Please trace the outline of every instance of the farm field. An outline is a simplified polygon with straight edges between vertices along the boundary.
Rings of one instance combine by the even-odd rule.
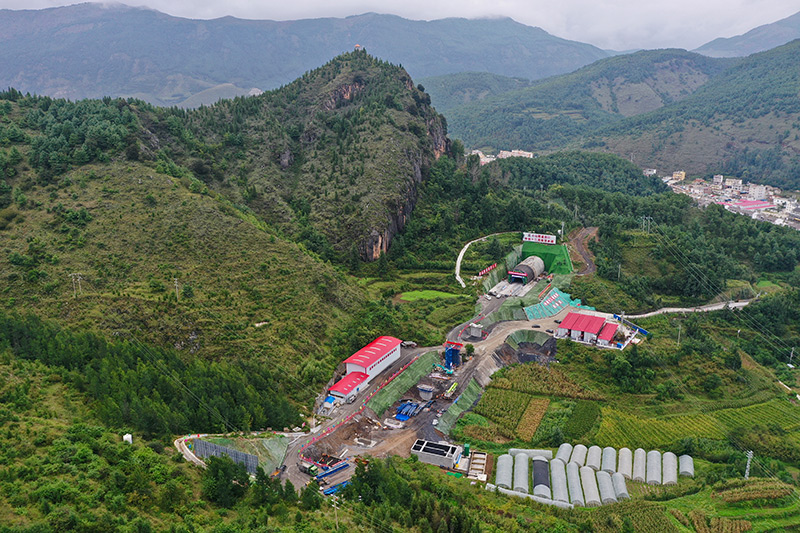
[[[800,424],[800,407],[782,398],[776,398],[767,402],[740,408],[725,409],[707,414],[689,414],[655,418],[643,418],[608,407],[602,408],[602,421],[595,438],[599,445],[653,448],[669,445],[687,437],[716,439],[720,440],[725,438],[728,432],[740,427],[750,427],[758,425],[774,425],[788,431],[796,430]]]
[[[598,400],[603,398],[600,394],[582,387],[573,381],[560,370],[553,367],[548,368],[537,364],[521,364],[508,367],[495,373],[489,387],[494,388],[518,391],[533,394],[551,395],[579,399],[591,399]]]
[[[523,413],[516,428],[516,435],[523,440],[528,441],[532,439],[542,420],[551,401],[547,398],[532,398],[529,402],[527,407]]]
[[[605,446],[653,449],[674,444],[684,438],[690,437],[714,439],[725,439],[725,427],[712,416],[702,414],[692,415],[681,415],[665,418],[641,418],[612,408],[604,407],[602,411],[602,420],[598,431],[593,440],[598,445]]]
[[[432,300],[444,298],[457,298],[464,295],[450,293],[434,290],[415,290],[413,291],[408,291],[400,294],[400,299],[407,302],[411,302],[421,300]]]

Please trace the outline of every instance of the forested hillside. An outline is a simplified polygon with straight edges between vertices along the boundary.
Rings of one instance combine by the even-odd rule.
[[[537,81],[529,87],[487,98],[475,104],[457,107],[447,112],[454,136],[463,140],[469,146],[484,146],[507,149],[512,147],[541,150],[563,146],[576,136],[585,134],[629,116],[645,113],[685,98],[722,71],[728,63],[681,50],[645,51],[604,59],[569,74]]]
[[[85,3],[42,10],[0,10],[0,87],[12,86],[22,91],[62,98],[136,97],[158,105],[194,105],[213,103],[222,96],[245,95],[253,88],[271,91],[358,45],[385,60],[405,66],[414,78],[462,72],[487,70],[502,75],[536,79],[569,72],[610,54],[589,44],[558,38],[539,28],[518,23],[510,18],[411,20],[396,16],[370,13],[342,18],[315,18],[291,21],[245,20],[228,17],[209,20],[178,18],[150,9],[115,4]]]
[[[532,82],[524,78],[502,76],[488,72],[464,72],[418,79],[431,96],[432,104],[439,112],[443,113],[455,107],[478,102],[489,97],[521,89],[530,86]]]
[[[544,151],[569,147],[608,151],[634,159],[640,165],[669,172],[682,168],[691,174],[724,173],[782,187],[797,188],[797,157],[800,152],[800,102],[796,94],[800,75],[795,67],[800,41],[795,42],[733,63],[678,51],[643,52],[604,60],[572,74],[542,81],[527,89],[508,93],[448,112],[452,133],[471,147],[515,148]]]
[[[292,399],[307,403],[353,343],[368,342],[371,329],[340,342],[333,339],[364,301],[364,293],[330,263],[377,258],[412,211],[417,188],[435,157],[448,148],[443,121],[427,104],[428,96],[413,86],[406,72],[358,52],[343,56],[281,90],[190,112],[154,108],[142,102],[110,99],[72,102],[25,96],[12,89],[0,94],[0,228],[4,243],[0,269],[5,280],[4,308],[34,312],[67,325],[210,358],[236,356],[242,360],[269,364],[285,375],[301,377],[310,387],[293,390]],[[265,387],[277,386],[264,374]]]

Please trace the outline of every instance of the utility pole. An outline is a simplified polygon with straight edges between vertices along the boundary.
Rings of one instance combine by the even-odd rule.
[[[678,346],[680,346],[681,328],[681,324],[679,324],[678,327]]]
[[[335,511],[336,529],[337,533],[338,533],[339,529],[338,514],[338,497],[334,495],[332,499],[333,499],[333,506]]]
[[[791,351],[790,357],[790,361],[789,364],[792,364],[793,357],[794,351],[795,348],[793,347]]]
[[[564,237],[564,228],[565,224],[563,220],[562,222],[561,229],[561,234],[562,240]]]
[[[72,281],[73,289],[73,297],[76,298],[78,293],[82,294],[81,279],[82,281],[82,274],[78,273],[71,273],[69,275]]]
[[[174,277],[173,280],[174,281],[176,297],[176,301],[179,301],[179,291],[178,278]]]
[[[621,276],[621,262],[618,266],[618,281],[620,280]]]

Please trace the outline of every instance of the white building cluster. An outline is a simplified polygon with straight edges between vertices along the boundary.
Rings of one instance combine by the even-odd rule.
[[[469,155],[477,155],[480,160],[480,164],[484,165],[498,159],[504,159],[514,157],[531,158],[535,157],[534,153],[515,149],[510,151],[502,150],[500,151],[497,156],[489,155],[484,154],[481,150],[472,150]]]
[[[738,178],[726,177],[722,175],[714,175],[710,182],[702,179],[687,180],[682,170],[662,179],[674,192],[691,196],[702,207],[715,203],[724,206],[727,210],[778,225],[788,226],[800,230],[800,204],[796,197],[784,194],[779,188],[761,184],[750,183]]]

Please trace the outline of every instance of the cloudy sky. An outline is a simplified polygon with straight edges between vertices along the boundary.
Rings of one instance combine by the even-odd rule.
[[[779,20],[797,12],[800,8],[798,0],[502,0],[385,0],[380,2],[361,0],[130,0],[122,3],[147,6],[176,16],[207,19],[230,15],[242,18],[282,20],[331,16],[339,17],[368,12],[390,13],[413,19],[431,19],[458,16],[472,18],[492,16],[507,16],[526,24],[540,27],[557,36],[590,43],[600,47],[619,50],[672,47],[691,49],[718,37],[729,37],[743,33],[757,26]],[[0,8],[21,9],[52,7],[76,2],[53,0],[0,0]]]

